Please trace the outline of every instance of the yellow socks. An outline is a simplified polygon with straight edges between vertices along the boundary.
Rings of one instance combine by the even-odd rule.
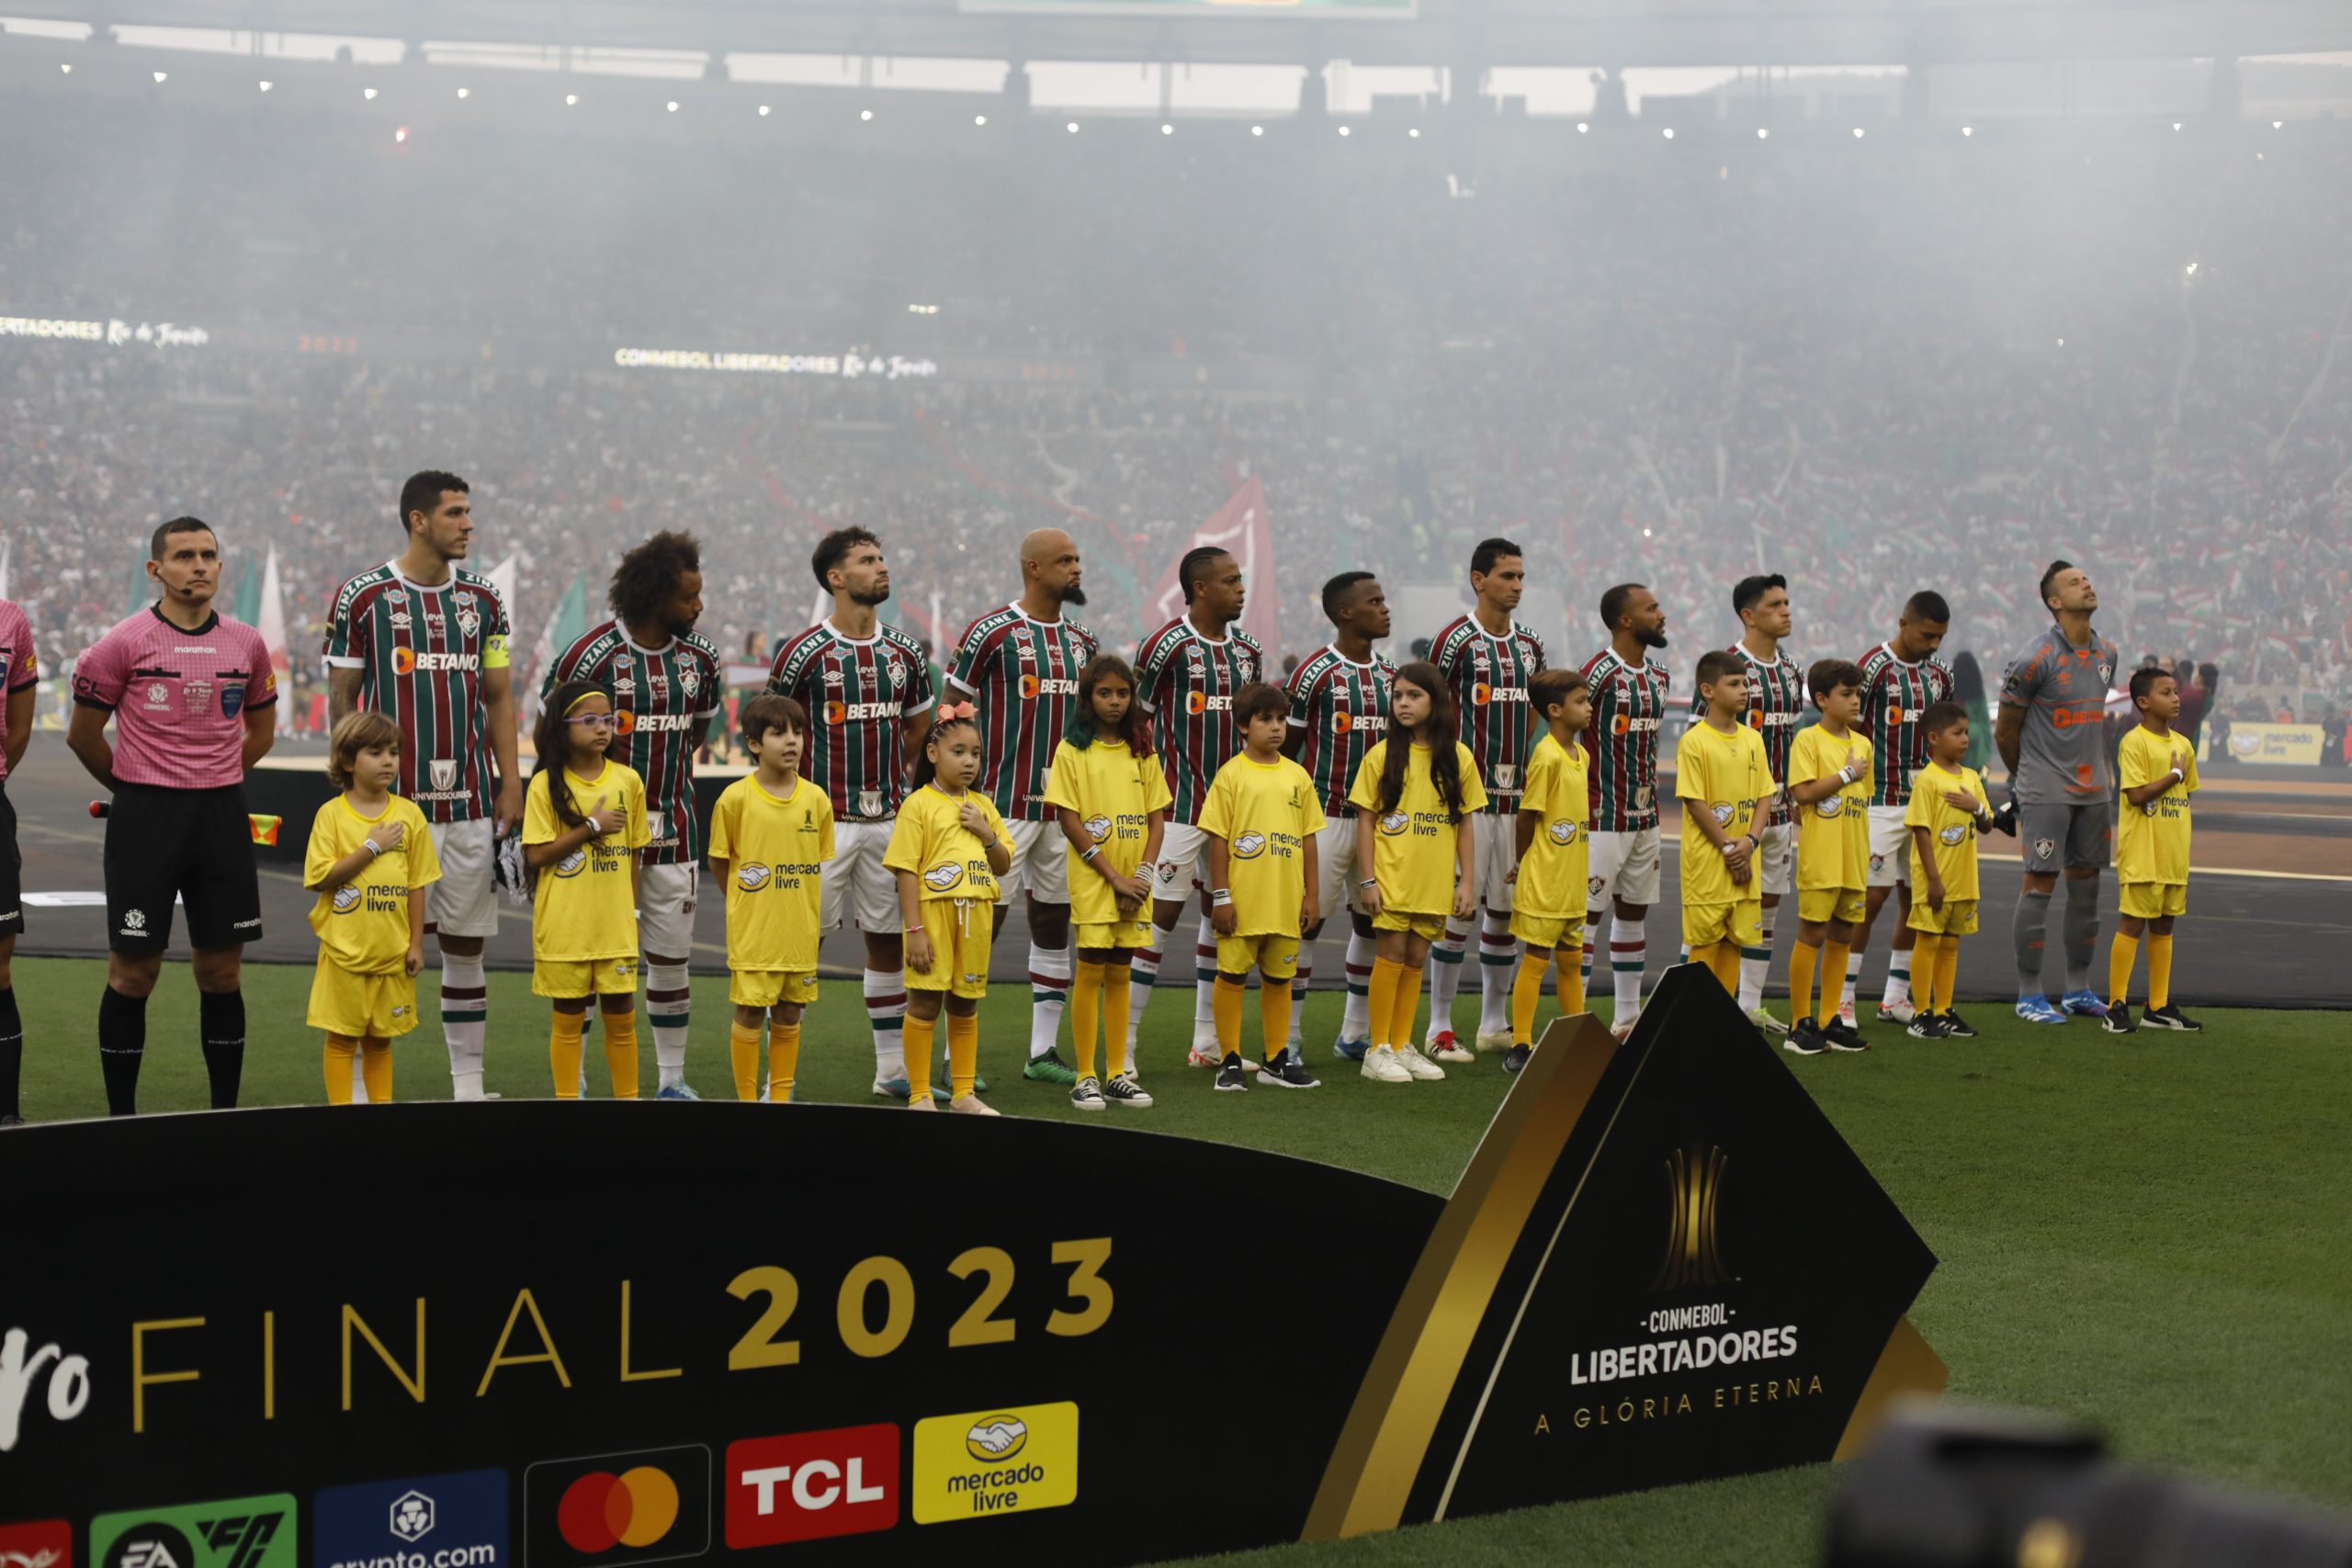
[[[730,1022],[730,1064],[739,1100],[744,1102],[757,1101],[758,1094],[757,1072],[761,1032],[756,1025],[748,1027],[739,1022]]]
[[[1533,1024],[1545,972],[1551,962],[1551,955],[1530,949],[1521,954],[1514,978],[1511,994],[1511,1026],[1513,1043],[1532,1044]]]
[[[1815,1017],[1817,1024],[1825,1026],[1838,1019],[1844,1002],[1847,974],[1850,960],[1850,944],[1831,940],[1822,949],[1819,979],[1820,998]]]
[[[389,1041],[375,1042],[362,1041],[360,1048],[362,1076],[372,1105],[390,1104],[392,1098],[392,1066],[390,1044]]]
[[[1563,947],[1555,952],[1556,969],[1555,992],[1563,1016],[1574,1016],[1586,1010],[1586,987],[1580,947]]]
[[[613,1095],[616,1100],[635,1100],[639,1098],[638,1047],[634,998],[630,1010],[623,1012],[604,1012],[601,1016],[605,1032],[605,1052],[613,1085]]]
[[[1711,967],[1725,992],[1736,999],[1738,994],[1741,949],[1737,943],[1726,942],[1713,946]]]
[[[1393,1013],[1390,1021],[1390,1043],[1398,1050],[1410,1048],[1414,1036],[1414,1024],[1419,1004],[1424,971],[1424,966],[1397,964]]]
[[[1957,935],[1947,934],[1938,954],[1935,987],[1937,998],[1937,1010],[1939,1014],[1949,1014],[1953,1010],[1956,992],[1957,968],[1961,940]]]
[[[584,1021],[584,1013],[576,1014],[559,1011],[553,1014],[550,1048],[550,1060],[555,1097],[560,1100],[577,1100],[579,1096]]]
[[[1938,1010],[1935,998],[1935,983],[1939,956],[1944,943],[1952,940],[1937,933],[1917,931],[1915,934],[1911,957],[1914,1001],[1919,1010],[1932,1014]]]
[[[1105,1051],[1110,1076],[1114,1077],[1125,1074],[1129,1068],[1127,1033],[1129,1028],[1131,998],[1126,965],[1107,965],[1102,1022],[1105,1032]]]
[[[352,1059],[357,1047],[356,1042],[330,1034],[325,1040],[323,1066],[327,1099],[330,1105],[347,1105],[352,1103]],[[371,1102],[375,1095],[372,1082],[369,1088]]]
[[[2160,1010],[2168,1006],[2173,951],[2173,937],[2169,934],[2152,934],[2148,938],[2149,986],[2147,1005],[2152,1010]],[[2124,939],[2119,936],[2116,940],[2120,944]]]
[[[1800,939],[1792,949],[1790,966],[1791,1019],[1792,1023],[1812,1016],[1816,969],[1821,957],[1821,949]]]
[[[1212,1008],[1220,1056],[1238,1054],[1246,998],[1245,987],[1220,973],[1213,985]]]
[[[1405,966],[1389,960],[1374,957],[1368,985],[1367,1011],[1373,1043],[1378,1045],[1393,1043],[1390,1033],[1396,993]]]
[[[977,1014],[960,1016],[952,1013],[947,1016],[947,1038],[952,1100],[961,1100],[972,1096],[977,1074],[977,1050],[978,1024]]]
[[[797,1057],[800,1046],[801,1024],[797,1021],[787,1023],[772,1021],[769,1031],[769,1059],[772,1103],[789,1103],[796,1077]]]
[[[1095,1077],[1098,1055],[1097,1036],[1105,987],[1106,965],[1080,960],[1077,964],[1068,1005],[1076,1057],[1076,1070],[1080,1079]]]
[[[2109,979],[2107,995],[2110,1002],[2120,1003],[2128,1000],[2130,984],[2138,949],[2139,938],[2119,931],[2113,937],[2110,949]],[[2154,941],[2151,938],[2151,967],[2153,979]]]
[[[1264,1033],[1263,1060],[1272,1062],[1286,1049],[1293,1003],[1292,981],[1289,977],[1271,979],[1261,974],[1261,1017]]]
[[[909,1103],[928,1102],[932,1097],[932,1076],[938,1019],[919,1019],[910,1012],[903,1019],[903,1038],[905,1066],[909,1089]]]

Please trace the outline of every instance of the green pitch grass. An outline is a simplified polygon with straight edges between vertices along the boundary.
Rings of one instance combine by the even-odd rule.
[[[2346,1014],[2211,1010],[2203,1036],[2107,1036],[2089,1022],[2033,1030],[1983,1004],[1970,1010],[1981,1040],[1926,1043],[1878,1027],[1870,1055],[1787,1060],[1943,1261],[1911,1315],[1952,1370],[1954,1397],[2091,1418],[2126,1457],[2352,1509],[2352,1168],[2344,1157],[2352,1109]],[[1219,1095],[1182,1063],[1192,998],[1171,987],[1148,1015],[1144,1080],[1158,1106],[1098,1117],[1375,1171],[1441,1194],[1453,1185],[1509,1083],[1493,1057],[1431,1085],[1374,1086],[1330,1055],[1340,998],[1319,993],[1308,1002],[1305,1034],[1321,1090]],[[1813,1561],[1833,1470],[1815,1468],[1463,1521],[1340,1544],[1280,1548],[1223,1560],[1268,1566],[1422,1562],[1791,1565]],[[96,961],[20,959],[14,967],[27,1037],[26,1110],[39,1121],[104,1113],[94,1028],[104,967]],[[322,1102],[320,1040],[302,1026],[309,969],[249,966],[245,1104]],[[833,981],[808,1019],[798,1097],[872,1105],[870,1042],[855,985]],[[142,1109],[186,1110],[206,1103],[193,989],[184,968],[169,970],[150,1007]],[[519,974],[492,974],[489,1088],[512,1098],[548,1092],[545,1010]],[[982,1066],[994,1105],[1012,1114],[1076,1117],[1064,1091],[1021,1080],[1029,1007],[1018,987],[1001,987],[983,1008]],[[690,1079],[705,1097],[729,1095],[724,978],[698,977]],[[424,1027],[395,1048],[398,1097],[446,1097],[449,1086],[428,978]],[[653,1093],[654,1058],[640,1019],[641,1092]],[[609,1092],[594,1035],[588,1053],[593,1093]],[[1263,1484],[1245,1472],[1184,1484]],[[1336,1303],[1301,1303],[1303,1331]],[[1281,1484],[1311,1489],[1315,1473],[1283,1472]]]

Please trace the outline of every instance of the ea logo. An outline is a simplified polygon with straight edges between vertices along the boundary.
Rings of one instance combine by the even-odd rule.
[[[963,866],[955,863],[935,866],[923,874],[922,879],[926,886],[935,892],[944,892],[956,886],[961,882],[965,874]]]
[[[1253,831],[1239,834],[1233,841],[1233,852],[1237,857],[1244,860],[1255,858],[1262,852],[1267,841],[1264,834]]]
[[[1578,824],[1572,820],[1561,820],[1550,824],[1547,830],[1552,841],[1558,845],[1565,846],[1573,842],[1577,833]]]
[[[1735,814],[1736,807],[1727,801],[1710,804],[1709,809],[1719,826],[1727,826]]]
[[[556,863],[554,869],[557,876],[567,878],[577,875],[585,866],[587,860],[586,849],[582,847],[574,850],[562,856]]]
[[[665,1472],[653,1466],[639,1466],[616,1474],[594,1471],[579,1477],[566,1490],[558,1506],[557,1526],[566,1543],[582,1554],[601,1553],[619,1545],[643,1549],[662,1540],[678,1519],[681,1499],[675,1481]]]
[[[1097,842],[1102,842],[1109,838],[1113,826],[1111,818],[1107,815],[1096,814],[1086,818],[1082,825],[1086,832]]]
[[[332,897],[332,906],[336,914],[347,913],[357,908],[362,900],[362,891],[356,885],[345,884],[336,888]]]
[[[746,863],[737,868],[736,876],[739,886],[746,892],[755,892],[767,886],[770,878],[769,867],[757,863]]]
[[[1378,828],[1381,832],[1391,835],[1402,833],[1408,824],[1408,814],[1401,812],[1392,812],[1378,818]]]
[[[159,1521],[150,1521],[135,1526],[112,1543],[105,1556],[103,1568],[196,1568],[198,1560],[187,1537],[175,1527]]]
[[[1969,829],[1967,824],[1953,824],[1939,830],[1938,837],[1940,842],[1947,846],[1959,846],[1968,836]]]
[[[1024,1422],[1011,1415],[993,1415],[976,1424],[967,1435],[966,1447],[970,1457],[983,1462],[1000,1462],[1014,1457],[1026,1446],[1028,1430]]]

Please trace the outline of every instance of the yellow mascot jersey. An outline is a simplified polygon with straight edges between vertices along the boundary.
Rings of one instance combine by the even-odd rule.
[[[534,895],[533,953],[537,961],[576,962],[635,956],[639,949],[631,851],[641,848],[650,839],[642,781],[633,770],[608,759],[594,780],[568,773],[567,782],[575,807],[584,815],[602,798],[623,810],[625,820],[618,831],[593,840],[537,871]],[[557,818],[550,797],[548,770],[534,772],[526,797],[523,839],[526,846],[551,842],[571,829]]]
[[[390,795],[383,814],[370,820],[340,795],[319,807],[307,848],[303,879],[306,886],[318,882],[339,861],[360,849],[363,842],[394,821],[403,825],[405,835],[401,846],[374,857],[345,885],[322,888],[309,919],[323,955],[339,970],[362,975],[403,973],[411,941],[407,892],[439,880],[442,872],[422,810],[409,798]]]
[[[725,901],[728,955],[729,970],[807,973],[816,969],[820,932],[821,875],[834,851],[834,817],[828,795],[805,778],[796,778],[791,795],[781,798],[769,793],[753,773],[732,782],[714,807],[709,834],[708,857],[729,863]]]
[[[1301,765],[1286,757],[1263,764],[1243,751],[1227,761],[1215,776],[1202,807],[1200,829],[1225,840],[1227,851],[1227,883],[1236,920],[1234,936],[1298,936],[1305,887],[1305,841],[1325,827],[1326,819],[1311,779]]]
[[[1413,743],[1399,799],[1393,809],[1378,816],[1374,825],[1374,857],[1372,874],[1378,882],[1384,913],[1449,916],[1453,909],[1459,825],[1448,812],[1432,781],[1429,748]],[[1378,813],[1380,782],[1389,740],[1371,746],[1359,765],[1349,801],[1361,811]],[[1454,749],[1464,818],[1484,809],[1487,799],[1469,748],[1457,742]]]

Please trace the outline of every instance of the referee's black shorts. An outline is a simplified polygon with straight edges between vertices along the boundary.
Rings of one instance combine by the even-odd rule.
[[[21,857],[17,842],[17,817],[4,786],[0,784],[0,835],[5,835],[5,849],[0,849],[0,940],[19,935],[25,929],[21,891]]]
[[[175,895],[187,911],[189,942],[197,949],[224,948],[256,940],[263,934],[258,884],[245,797],[241,784],[204,790],[119,784],[107,819],[104,861],[111,950],[143,954],[162,952],[171,936]]]

